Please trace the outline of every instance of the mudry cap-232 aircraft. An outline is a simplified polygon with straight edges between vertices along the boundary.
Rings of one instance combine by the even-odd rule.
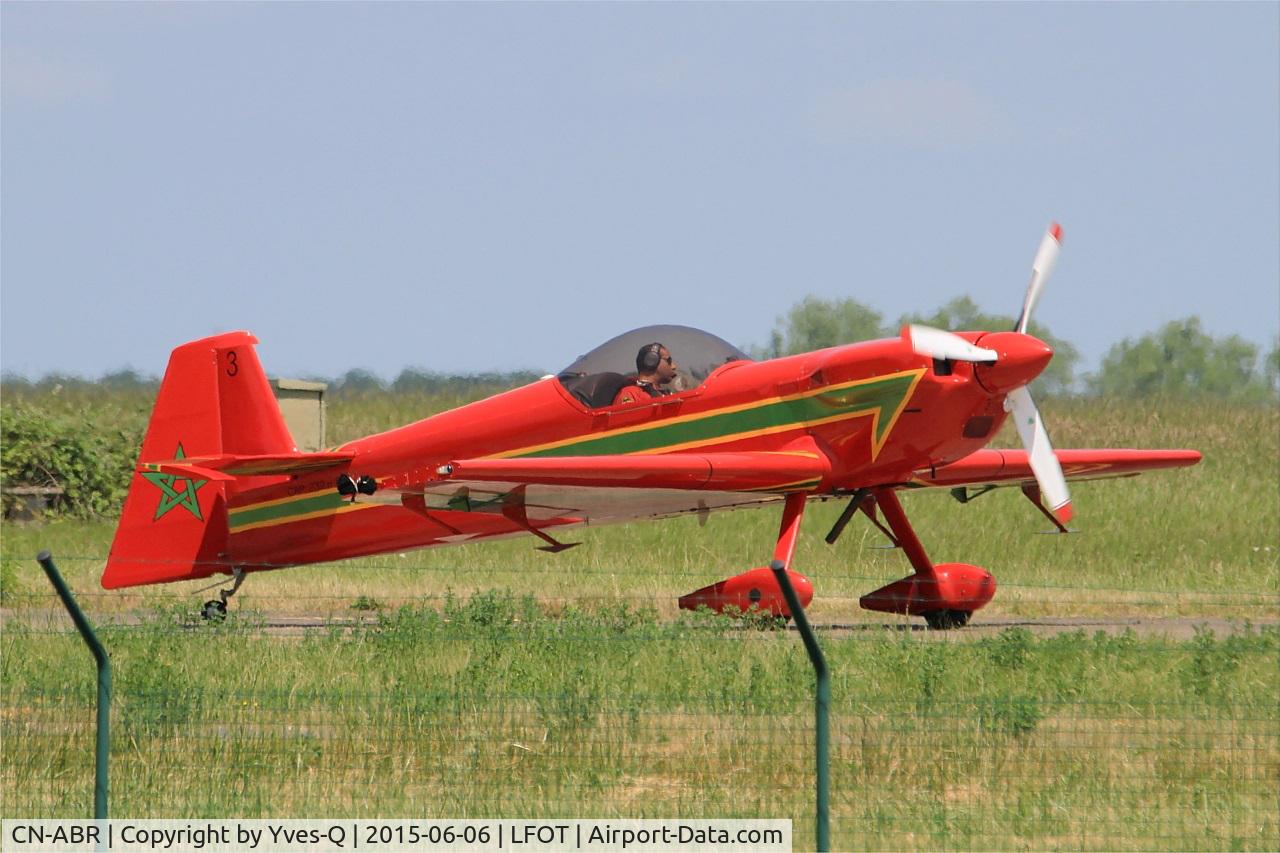
[[[905,552],[914,572],[859,599],[866,609],[922,616],[934,628],[958,627],[993,598],[993,576],[976,565],[931,562],[903,511],[897,492],[918,487],[947,487],[962,501],[993,486],[1017,486],[1062,532],[1073,514],[1065,482],[1196,464],[1201,454],[1188,450],[1053,449],[1027,387],[1052,358],[1052,349],[1026,333],[1030,315],[1060,250],[1061,229],[1054,223],[1041,243],[1015,330],[953,332],[908,325],[897,338],[857,343],[758,362],[713,335],[682,326],[646,327],[615,337],[552,377],[324,452],[297,452],[247,332],[232,332],[184,344],[172,351],[101,582],[107,589],[230,575],[235,583],[205,605],[205,616],[220,614],[248,572],[527,533],[553,553],[573,546],[558,539],[563,528],[737,508],[782,503],[782,521],[773,557],[786,565],[804,605],[812,599],[812,584],[790,566],[807,500],[847,496],[848,505],[826,539],[833,544],[854,513],[861,510]],[[791,613],[769,569],[757,568],[683,596],[680,606]],[[666,396],[613,405],[641,345],[663,342],[680,364],[682,391]],[[984,448],[1012,413],[1025,451]]]

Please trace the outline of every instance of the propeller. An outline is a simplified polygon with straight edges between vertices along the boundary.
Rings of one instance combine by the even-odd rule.
[[[993,350],[979,347],[950,332],[922,325],[908,325],[904,331],[909,340],[914,352],[934,359],[986,363],[995,363],[998,359],[998,354]]]
[[[1067,484],[1059,462],[1053,450],[1041,417],[1026,386],[1022,386],[1011,391],[1006,396],[1004,406],[1012,415],[1021,440],[1028,453],[1030,466],[1039,487],[1041,499],[1056,519],[1064,525],[1072,518],[1073,512]]]
[[[1003,360],[1007,363],[997,367],[974,370],[980,382],[994,392],[1005,390],[998,380],[1015,385],[1005,392],[1004,408],[1013,416],[1043,500],[1053,515],[1064,525],[1073,515],[1066,480],[1039,413],[1025,383],[1039,373],[1051,353],[1042,343],[1025,335],[1032,312],[1053,270],[1061,249],[1062,228],[1054,221],[1045,233],[1033,261],[1031,276],[1014,333],[994,333],[986,336],[999,350],[980,347],[950,332],[919,325],[910,325],[903,329],[903,335],[917,354],[936,359],[970,362],[981,365],[995,365]],[[1036,347],[1043,351],[1043,357],[1036,352]]]
[[[1022,444],[1028,453],[1030,465],[1041,494],[1041,498],[1055,517],[1064,525],[1072,518],[1073,512],[1065,476],[1051,444],[1041,416],[1027,387],[1023,385],[1008,392],[1003,406],[1013,415]],[[1033,261],[1031,276],[1015,331],[1025,335],[1034,308],[1054,268],[1061,250],[1062,230],[1058,222],[1052,222],[1042,239]]]
[[[1025,333],[1030,320],[1031,313],[1055,265],[1061,249],[1062,229],[1058,222],[1052,222],[1042,240],[1032,264],[1032,272],[1021,313],[1014,330],[1020,333]]]

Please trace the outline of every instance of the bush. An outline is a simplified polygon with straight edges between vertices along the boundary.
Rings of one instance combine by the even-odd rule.
[[[59,487],[64,491],[64,512],[82,517],[117,513],[129,486],[142,438],[142,430],[136,426],[103,427],[99,419],[85,413],[53,415],[28,405],[18,404],[0,409],[0,484],[6,490],[17,485]],[[16,500],[5,493],[3,509],[7,515]]]
[[[1259,347],[1235,335],[1215,337],[1205,332],[1198,317],[1193,316],[1165,324],[1159,330],[1136,339],[1127,339],[1113,346],[1105,356],[1099,372],[1090,379],[1091,389],[1097,394],[1124,397],[1158,396],[1163,395],[1188,399],[1207,397],[1259,402],[1266,401],[1276,385],[1269,371],[1280,359],[1274,352],[1263,359],[1263,371],[1258,371]]]

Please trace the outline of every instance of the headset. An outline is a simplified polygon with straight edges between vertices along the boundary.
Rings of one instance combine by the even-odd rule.
[[[646,345],[642,347],[636,359],[637,370],[642,373],[651,373],[655,371],[662,360],[661,355],[661,351],[663,347],[662,343],[655,342]]]

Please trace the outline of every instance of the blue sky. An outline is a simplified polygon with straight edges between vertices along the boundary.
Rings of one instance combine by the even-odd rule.
[[[1017,314],[1036,245],[1051,218],[1064,224],[1064,252],[1036,318],[1080,348],[1090,368],[1112,343],[1195,313],[1213,334],[1237,333],[1268,349],[1280,323],[1280,4],[1245,4],[140,4],[6,3],[0,6],[0,367],[34,377],[54,370],[91,376],[126,367],[158,375],[175,344],[238,327],[256,332],[270,374],[334,376],[360,366],[390,378],[408,365],[443,371],[562,367],[594,344],[637,325],[674,322],[703,327],[739,344],[765,341],[778,315],[806,294],[858,298],[892,319],[970,293],[984,309]]]

